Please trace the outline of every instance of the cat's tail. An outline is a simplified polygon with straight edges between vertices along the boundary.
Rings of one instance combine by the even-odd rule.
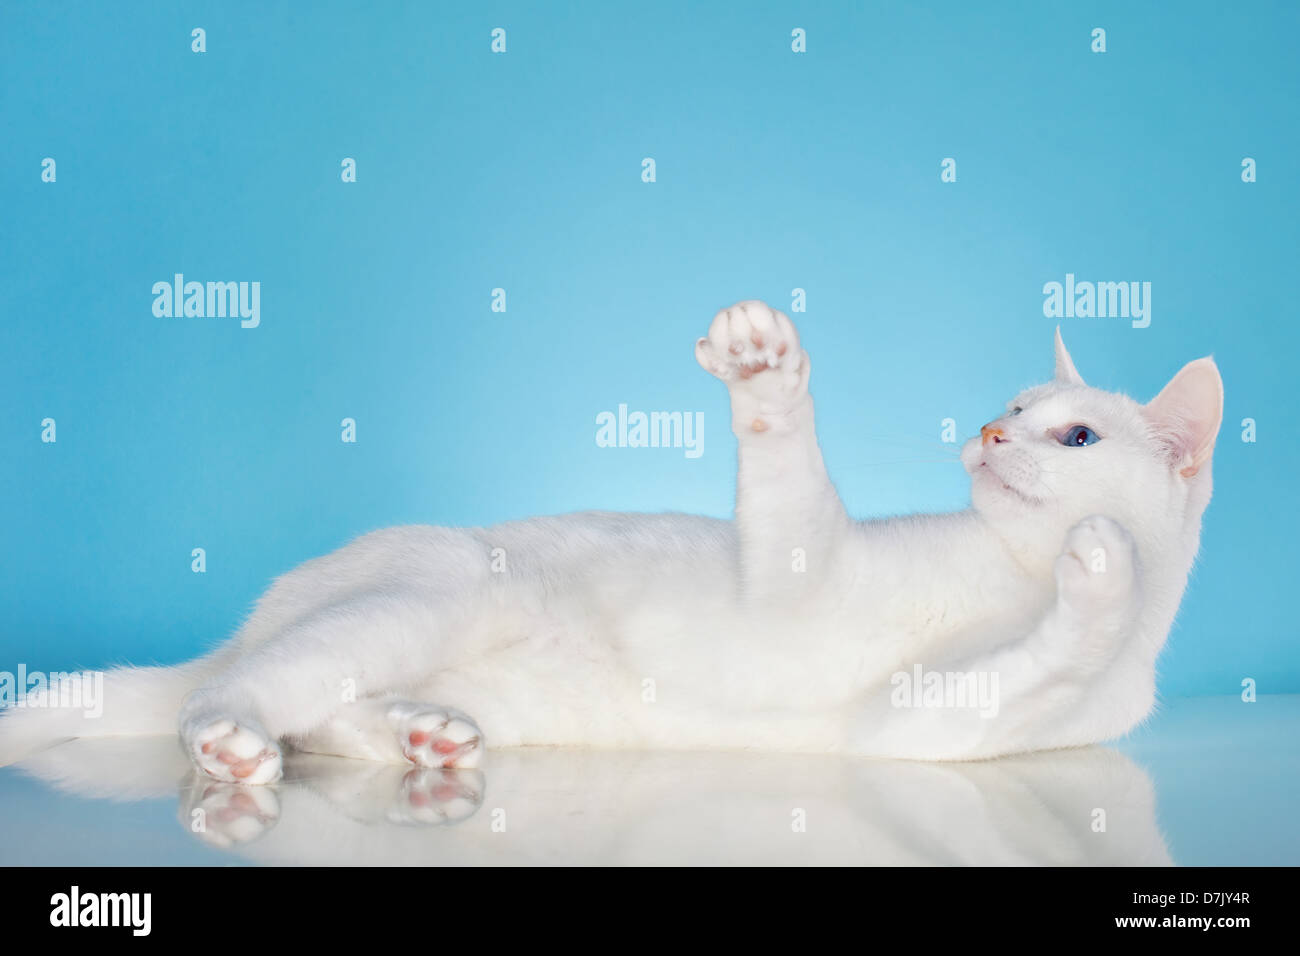
[[[16,703],[0,711],[0,766],[11,764],[71,738],[155,735],[176,733],[178,714],[184,697],[206,681],[219,666],[216,654],[174,667],[125,667],[108,671],[44,675],[38,686],[30,680],[21,690],[32,689]]]

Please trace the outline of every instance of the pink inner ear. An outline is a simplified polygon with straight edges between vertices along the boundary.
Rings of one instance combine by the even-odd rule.
[[[1181,465],[1180,472],[1184,477],[1194,476],[1211,456],[1222,418],[1223,404],[1223,389],[1221,377],[1213,360],[1207,357],[1187,364],[1144,409],[1146,416],[1170,442],[1175,463]]]

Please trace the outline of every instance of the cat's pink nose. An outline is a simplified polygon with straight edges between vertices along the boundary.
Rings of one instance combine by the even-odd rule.
[[[1002,429],[986,425],[981,427],[981,435],[982,445],[988,445],[991,439],[995,443],[1002,443],[1010,440],[1004,437],[1005,433]]]

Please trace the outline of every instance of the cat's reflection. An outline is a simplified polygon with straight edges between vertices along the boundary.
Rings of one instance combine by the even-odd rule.
[[[1168,865],[1171,861],[1156,823],[1154,791],[1145,771],[1118,752],[1097,747],[1041,753],[977,763],[942,764],[750,753],[634,753],[538,749],[491,752],[482,772],[422,770],[305,754],[289,755],[284,780],[268,788],[216,783],[194,774],[172,738],[72,741],[30,759],[23,769],[62,789],[85,796],[137,799],[179,789],[181,826],[196,839],[253,862],[272,864],[815,864]]]
[[[288,797],[294,788],[311,789],[328,802],[342,818],[361,824],[391,824],[401,826],[437,826],[457,824],[477,812],[485,791],[483,774],[476,770],[443,770],[412,768],[300,754],[288,760],[285,779],[274,786],[250,786],[214,781],[193,770],[189,781],[180,788],[180,821],[204,842],[224,849],[256,840],[281,819],[281,795]]]

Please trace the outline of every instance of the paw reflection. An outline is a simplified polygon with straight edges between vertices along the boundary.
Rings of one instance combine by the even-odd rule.
[[[256,863],[275,865],[675,865],[1168,865],[1172,860],[1157,822],[1155,790],[1143,769],[1119,752],[1093,747],[951,764],[754,753],[626,752],[528,748],[495,751],[485,772],[388,764],[288,751],[281,781],[261,787],[212,780],[196,772],[174,737],[72,741],[24,761],[22,770],[64,793],[103,801],[93,833],[111,829],[115,803],[176,798],[179,780],[180,820],[167,826],[194,853],[210,848]],[[792,839],[792,820],[807,818],[808,827]]]
[[[188,792],[182,791],[180,820],[198,838],[209,845],[223,849],[254,842],[278,822],[280,815],[280,798],[273,788],[211,781],[195,775]]]
[[[196,773],[189,774],[180,791],[180,819],[185,828],[204,843],[220,849],[238,849],[257,841],[278,825],[290,842],[336,838],[358,824],[372,841],[379,840],[378,831],[394,827],[450,828],[472,817],[482,804],[486,787],[484,775],[478,770],[414,768],[310,754],[289,754],[286,761],[284,780],[265,787],[215,781]]]
[[[431,826],[455,824],[473,815],[482,802],[485,789],[483,775],[477,770],[431,769],[414,769],[405,773],[400,788],[387,813],[387,819],[395,824]]]

